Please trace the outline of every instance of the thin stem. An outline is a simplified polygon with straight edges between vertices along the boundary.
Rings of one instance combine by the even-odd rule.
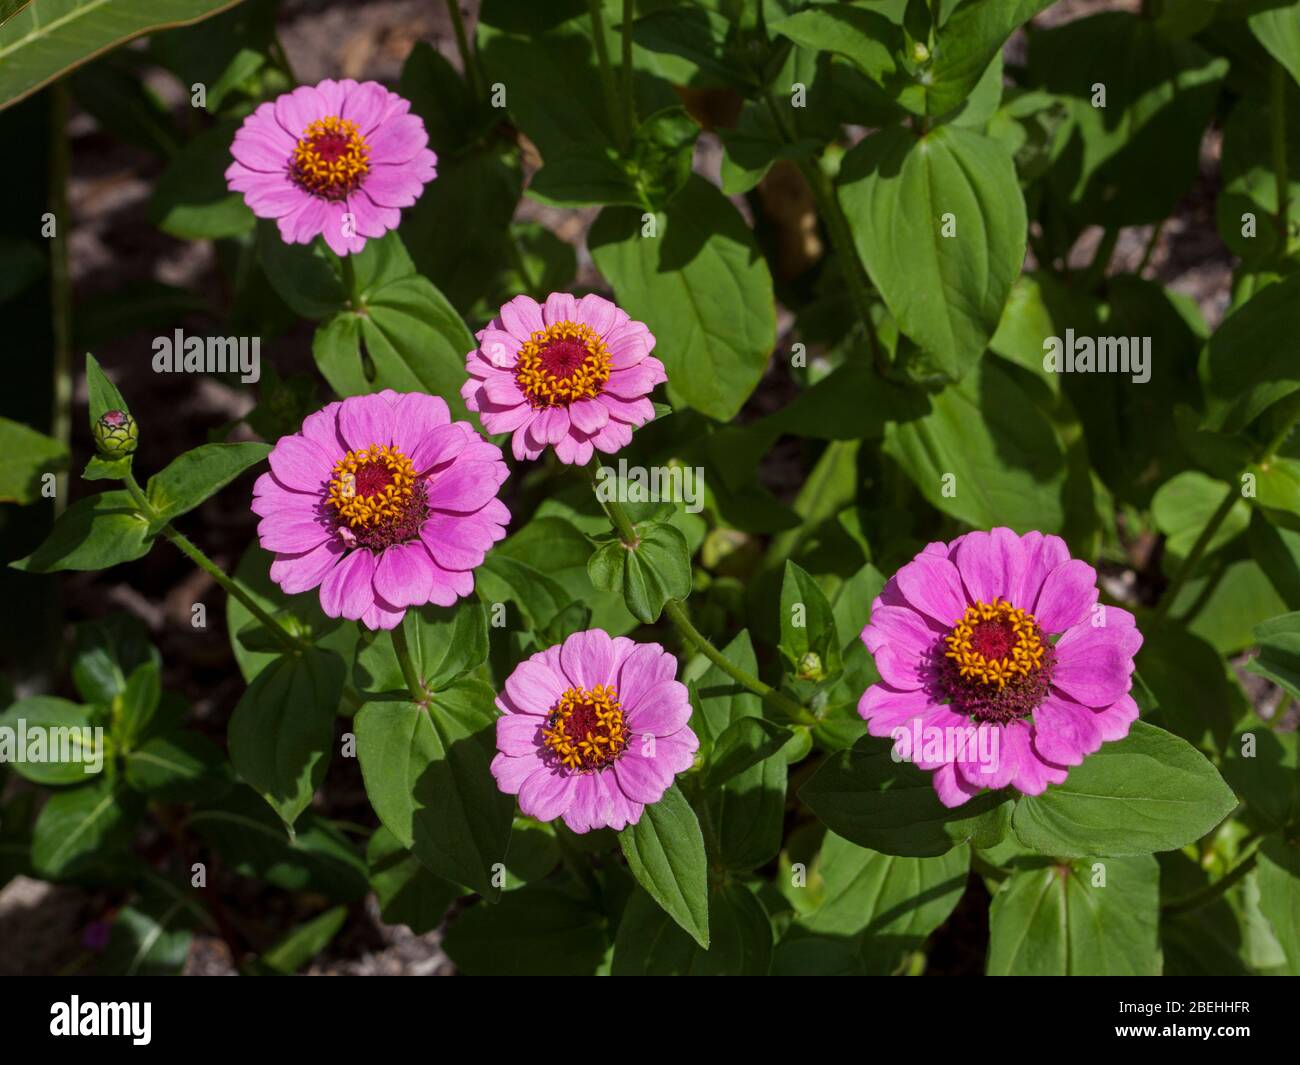
[[[1272,161],[1275,181],[1277,206],[1276,224],[1282,243],[1281,251],[1285,256],[1290,242],[1289,209],[1289,189],[1286,118],[1286,92],[1289,75],[1280,63],[1275,60],[1272,64],[1271,75],[1271,104],[1270,108]]]
[[[1172,900],[1162,907],[1165,913],[1171,915],[1185,914],[1199,909],[1219,899],[1233,886],[1244,878],[1257,864],[1257,853],[1265,837],[1260,837],[1255,839],[1246,849],[1243,855],[1233,867],[1221,877],[1197,891],[1180,899]]]
[[[1164,219],[1153,226],[1151,234],[1145,247],[1144,252],[1135,274],[1140,277],[1146,269],[1152,258],[1164,225]]]
[[[409,692],[413,701],[422,705],[428,701],[428,693],[424,687],[414,663],[406,636],[403,623],[399,623],[390,632],[393,647]]]
[[[887,369],[884,350],[879,339],[871,312],[872,302],[866,271],[858,254],[847,219],[840,205],[832,184],[817,160],[799,158],[798,166],[810,188],[834,251],[855,310],[866,331],[876,367],[883,373]],[[783,140],[788,144],[794,144],[797,138],[771,91],[767,89],[764,94],[765,102]]]
[[[639,542],[634,525],[620,502],[616,500],[604,500],[596,489],[602,463],[597,451],[586,468],[591,478],[596,497],[612,526],[624,545],[634,548]]]
[[[360,311],[361,303],[357,289],[357,285],[355,269],[351,254],[347,254],[341,257],[343,276],[343,282],[353,311]]]
[[[616,141],[620,149],[627,147],[628,132],[624,122],[624,113],[619,104],[619,97],[607,45],[602,10],[602,0],[589,0],[589,8],[602,85]]]
[[[623,0],[623,9],[621,29],[622,57],[622,81],[625,129],[630,133],[636,129],[637,123],[634,94],[632,52],[633,48],[632,31],[634,20],[634,0]]]
[[[69,90],[66,81],[61,80],[51,88],[51,147],[49,185],[49,201],[55,225],[51,249],[51,284],[54,364],[52,386],[51,434],[70,455],[73,388],[71,319],[71,290],[68,245],[70,218],[67,189],[70,165],[70,147],[67,132],[69,105]],[[55,517],[67,506],[69,472],[64,469],[56,474],[54,504]]]
[[[681,601],[669,599],[665,604],[664,612],[686,639],[711,662],[738,683],[761,698],[771,706],[794,722],[812,726],[819,722],[806,708],[737,666],[727,658],[701,633],[694,627]]]
[[[211,576],[225,591],[248,609],[288,651],[306,650],[311,645],[289,632],[263,608],[232,578],[187,538],[168,523],[161,530],[161,534],[196,565]],[[124,480],[128,490],[140,511],[151,519],[156,517],[157,513],[132,474],[128,473]]]
[[[459,8],[458,0],[447,0],[447,6],[454,30],[457,44],[465,76],[470,85],[476,99],[482,99],[484,95],[484,79],[476,58],[471,49],[462,14]]]
[[[1098,285],[1105,277],[1119,237],[1119,227],[1112,226],[1107,228],[1104,232],[1093,259],[1085,273],[1083,283],[1085,288],[1090,290]]]
[[[1238,498],[1240,489],[1235,485],[1230,485],[1223,499],[1206,524],[1173,578],[1161,596],[1154,615],[1154,620],[1157,624],[1165,618],[1182,588],[1197,566],[1218,529],[1227,516]]]
[[[299,83],[282,43],[277,35],[272,38],[270,50],[272,57],[290,82],[295,85]]]

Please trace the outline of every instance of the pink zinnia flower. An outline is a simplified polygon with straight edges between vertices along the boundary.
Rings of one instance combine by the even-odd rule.
[[[678,662],[657,643],[642,644],[595,629],[577,633],[520,663],[506,681],[496,705],[505,715],[497,720],[497,754],[490,767],[501,791],[518,796],[524,814],[546,822],[562,816],[568,828],[579,833],[606,826],[618,830],[638,821],[645,805],[658,802],[678,774],[691,767],[699,743],[688,723],[692,711],[686,687],[674,679]]]
[[[499,449],[482,438],[467,422],[452,422],[446,402],[432,395],[386,391],[333,403],[306,418],[300,432],[280,438],[269,456],[270,470],[255,483],[252,510],[262,517],[257,530],[262,547],[277,554],[269,575],[289,595],[320,587],[320,602],[327,616],[358,620],[372,629],[391,629],[401,621],[406,608],[431,603],[448,607],[474,590],[473,572],[494,542],[503,538],[510,511],[495,495],[509,472]]]
[[[1135,654],[1143,643],[1132,613],[1099,604],[1094,568],[1071,557],[1062,539],[1033,531],[1021,537],[1005,527],[963,535],[949,544],[932,543],[893,576],[873,604],[871,618],[861,635],[883,681],[866,690],[858,706],[872,736],[892,736],[920,768],[934,771],[934,787],[945,806],[960,806],[983,789],[1009,787],[1037,796],[1105,742],[1125,737],[1139,710],[1129,694]]]
[[[461,390],[469,409],[477,411],[488,434],[513,432],[512,447],[516,460],[536,460],[549,443],[563,463],[586,464],[596,449],[612,455],[630,442],[633,430],[654,418],[654,405],[647,397],[656,385],[668,380],[662,362],[649,354],[656,340],[647,327],[601,297],[552,293],[542,306],[528,296],[518,296],[503,306],[498,317],[476,336],[480,346],[466,356],[470,378]]]
[[[367,238],[380,237],[400,223],[400,208],[412,206],[436,174],[436,154],[427,148],[428,138],[421,118],[410,113],[410,103],[377,83],[346,80],[303,86],[259,106],[244,121],[230,148],[235,160],[225,173],[230,190],[241,192],[255,216],[277,220],[281,236],[288,243],[309,243],[320,233],[338,256],[361,251]]]

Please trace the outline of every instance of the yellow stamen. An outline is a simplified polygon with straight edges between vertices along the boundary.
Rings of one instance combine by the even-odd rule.
[[[515,373],[517,383],[534,407],[566,406],[581,399],[594,397],[600,393],[611,372],[611,356],[599,335],[586,324],[563,321],[542,330],[535,331],[518,352]],[[558,343],[585,351],[580,361],[566,360],[563,364],[565,372],[558,373],[554,352],[548,357],[548,350]]]
[[[556,753],[565,767],[579,771],[590,771],[612,763],[623,753],[631,739],[613,685],[598,685],[589,691],[581,688],[571,688],[565,691],[552,710],[542,734],[545,746]]]
[[[357,187],[369,170],[369,151],[367,143],[354,122],[332,115],[309,123],[298,141],[292,157],[293,177],[308,191],[333,199],[341,198]]]
[[[395,448],[373,444],[362,451],[351,451],[335,465],[326,501],[351,528],[371,528],[382,521],[395,518],[402,514],[412,496],[417,474],[410,460]],[[369,491],[358,492],[358,486],[368,484],[375,486]]]
[[[1041,640],[1038,625],[1033,615],[995,597],[991,605],[980,601],[968,607],[945,640],[948,649],[944,655],[955,662],[962,677],[975,679],[986,684],[996,684],[1000,690],[1015,676],[1028,676],[1041,667],[1046,650]],[[976,625],[997,624],[1009,628],[1014,641],[1007,654],[995,659],[988,658],[973,646]]]

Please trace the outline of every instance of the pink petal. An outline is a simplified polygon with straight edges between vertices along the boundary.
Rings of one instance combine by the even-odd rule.
[[[542,715],[549,714],[569,686],[566,680],[541,661],[536,655],[518,664],[505,683],[505,690],[514,706],[525,714]]]
[[[1043,632],[1050,634],[1060,633],[1087,620],[1098,596],[1096,571],[1086,563],[1075,559],[1068,559],[1053,569],[1045,578],[1033,612]]]
[[[614,679],[614,649],[610,636],[600,628],[571,634],[561,646],[560,659],[564,672],[574,686],[590,690],[598,685],[611,684]]]
[[[967,605],[959,573],[954,563],[931,555],[922,554],[900,569],[895,576],[899,588],[910,604],[936,621],[945,628],[951,627],[964,613]]]
[[[339,562],[330,572],[321,585],[320,594],[322,608],[327,616],[358,621],[373,603],[374,591],[372,584],[374,569],[374,558],[369,550],[361,549],[353,551]]]
[[[564,773],[544,767],[534,771],[524,782],[519,790],[519,805],[522,812],[541,821],[550,821],[562,815],[571,803],[577,781],[577,775]]]

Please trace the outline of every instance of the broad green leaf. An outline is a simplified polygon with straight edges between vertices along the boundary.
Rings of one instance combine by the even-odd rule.
[[[839,176],[840,196],[860,257],[902,331],[915,341],[938,370],[954,380],[962,377],[979,357],[996,330],[1008,296],[1024,261],[1027,226],[1024,201],[1010,156],[1001,144],[971,129],[945,125],[918,138],[911,130],[891,129],[870,135],[845,157]]]
[[[856,845],[828,832],[813,871],[820,880],[815,908],[797,918],[800,927],[827,936],[863,936],[872,955],[895,955],[905,949],[915,948],[950,915],[966,888],[971,853],[967,847],[956,847],[940,857],[913,858],[885,855]]]
[[[463,893],[462,889],[432,873],[384,827],[380,826],[371,838],[367,851],[370,882],[379,903],[381,917],[385,923],[407,925],[415,935],[424,935],[438,927],[452,902]]]
[[[630,869],[640,884],[670,916],[706,951],[709,946],[708,881],[704,842],[696,814],[674,783],[659,802],[646,806],[639,821],[618,833],[619,842]]]
[[[41,876],[57,880],[126,849],[133,835],[142,804],[119,784],[101,776],[90,784],[57,792],[45,804],[33,828],[31,857],[33,865]]]
[[[636,43],[653,52],[678,57],[685,61],[712,82],[753,89],[755,78],[739,49],[729,45],[731,22],[723,13],[694,5],[681,5],[649,13],[636,21],[633,34]]]
[[[29,572],[42,573],[69,570],[101,570],[140,558],[147,554],[152,544],[147,523],[126,491],[115,490],[78,500],[57,518],[47,539],[31,555],[10,564],[15,568]]]
[[[848,60],[874,82],[884,88],[893,88],[891,84],[900,67],[897,54],[903,45],[903,28],[890,21],[885,15],[847,3],[827,3],[806,9],[770,24],[768,32],[785,36],[807,50],[831,52]]]
[[[193,811],[186,824],[218,852],[226,864],[240,874],[258,882],[259,887],[268,883],[289,893],[318,892],[338,901],[354,901],[363,898],[369,889],[366,866],[350,841],[336,827],[308,810],[298,819],[292,838],[281,820],[253,789],[241,785],[218,800]]]
[[[485,662],[488,652],[487,616],[484,605],[476,600],[466,600],[450,608],[428,605],[407,610],[402,624],[417,673],[430,690],[440,690]],[[388,632],[363,632],[358,642],[354,673],[354,681],[365,694],[383,691],[406,691],[406,683],[395,653],[391,637]]]
[[[29,504],[43,497],[43,479],[45,474],[58,472],[67,469],[69,456],[68,448],[60,442],[25,425],[0,417],[0,503]]]
[[[270,452],[270,443],[202,443],[180,455],[150,478],[145,492],[157,515],[149,524],[149,532],[157,532],[168,522],[192,510],[206,499],[217,493],[247,469],[263,461]]]
[[[224,173],[231,160],[231,145],[238,125],[234,121],[222,123],[195,136],[172,158],[156,184],[149,210],[151,220],[165,233],[186,240],[219,239],[241,235],[255,229],[256,218],[241,194],[228,189]]]
[[[117,0],[110,6],[100,0],[35,0],[0,26],[0,108],[6,107],[77,66],[139,35],[198,21],[234,5],[239,0]]]
[[[343,927],[348,915],[347,907],[336,906],[317,917],[297,927],[279,939],[258,958],[260,964],[272,972],[284,975],[292,975],[304,967],[325,949]]]
[[[126,906],[114,915],[107,944],[95,964],[96,974],[107,976],[168,976],[179,975],[188,957],[193,937],[191,929],[193,901],[183,896],[176,898],[163,895],[159,899]]]
[[[547,627],[574,599],[569,590],[545,573],[522,561],[502,554],[499,548],[489,553],[483,565],[476,573],[476,584],[480,595],[486,603],[493,603],[513,601],[518,605],[525,626],[537,630]]]
[[[1228,742],[1221,766],[1222,774],[1246,805],[1246,815],[1271,829],[1282,829],[1293,823],[1300,823],[1300,759],[1297,752],[1297,734],[1293,732],[1278,732],[1260,722],[1254,722]]]
[[[620,592],[630,612],[642,622],[652,623],[658,619],[667,600],[687,598],[691,590],[691,552],[683,534],[673,525],[665,522],[636,526],[638,539],[635,547],[628,547],[615,538],[597,549],[590,558],[588,570],[593,585],[600,590]]]
[[[596,266],[613,287],[619,306],[634,318],[645,322],[656,338],[655,355],[663,360],[667,372],[669,396],[674,406],[689,406],[717,420],[731,420],[757,385],[775,344],[775,311],[771,276],[751,232],[738,212],[715,187],[696,174],[665,210],[654,216],[654,234],[643,235],[646,224],[637,208],[605,208],[589,232],[588,244]]]
[[[103,371],[96,359],[89,352],[86,357],[86,373],[89,401],[88,405],[89,421],[92,431],[100,418],[109,410],[118,410],[129,413],[129,409],[121,393]]]
[[[315,790],[320,786],[334,751],[334,722],[347,669],[337,655],[315,648],[296,654],[286,655],[260,673],[237,703],[229,725],[230,754],[238,774],[267,800],[286,825],[292,826],[310,804]]]
[[[724,730],[713,747],[705,777],[708,788],[716,788],[782,750],[793,736],[791,730],[759,717],[740,717]]]
[[[1074,129],[1070,143],[1047,178],[1053,193],[1069,202],[1081,223],[1122,226],[1157,222],[1169,216],[1197,176],[1202,137],[1212,116],[1228,60],[1213,56],[1194,41],[1171,38],[1154,21],[1128,12],[1108,11],[1035,32],[1030,36],[1029,82],[1067,100]],[[1094,105],[1098,85],[1104,86],[1106,107]],[[1161,181],[1150,180],[1153,166],[1159,166]]]
[[[223,752],[211,741],[195,732],[179,731],[154,737],[143,744],[128,751],[125,756],[127,784],[136,791],[165,802],[185,802],[210,801],[219,798],[230,789],[232,781]]]
[[[780,644],[787,672],[798,680],[818,683],[834,679],[842,670],[841,641],[830,602],[816,581],[804,570],[792,561],[786,562],[781,595]]]
[[[161,658],[142,622],[132,615],[114,614],[98,620],[77,625],[72,673],[75,686],[85,701],[109,706],[126,691],[129,676],[140,666],[148,663],[161,668]]]
[[[908,857],[936,857],[967,841],[977,847],[990,847],[1006,836],[1012,805],[1001,792],[983,792],[961,806],[952,809],[940,803],[929,774],[906,762],[894,760],[890,741],[867,736],[852,747],[832,753],[800,791],[800,797],[829,829],[851,842],[887,854]]]
[[[931,411],[922,418],[891,425],[886,430],[884,452],[900,464],[924,496],[935,507],[977,528],[1007,525],[1019,532],[1060,530],[1064,519],[1063,490],[1066,478],[1063,448],[1052,426],[1036,408],[1017,380],[995,359],[985,358],[960,382],[931,397]]]
[[[1293,274],[1257,292],[1227,318],[1210,339],[1204,360],[1204,376],[1209,402],[1205,427],[1233,433],[1249,425],[1266,409],[1300,388],[1300,274]]]
[[[443,942],[446,950],[462,975],[536,976],[593,976],[607,949],[605,917],[558,886],[547,884],[530,885],[508,893],[495,905],[481,903],[466,910],[450,927]]]
[[[1260,908],[1269,922],[1286,956],[1288,972],[1293,975],[1300,975],[1300,849],[1295,842],[1274,835],[1267,840],[1260,851],[1258,862],[1258,881],[1260,896]]]
[[[771,965],[772,927],[760,901],[741,883],[729,880],[710,891],[708,903],[709,927],[707,951],[680,927],[645,892],[637,891],[630,899],[617,929],[611,975],[766,975]]]
[[[1030,850],[1063,858],[1137,855],[1180,848],[1204,836],[1236,808],[1236,798],[1212,765],[1185,740],[1138,720],[1125,739],[1107,744],[1070,771],[1065,783],[1050,786],[1042,795],[1020,797],[1011,820],[1016,837]]]
[[[1232,253],[1248,260],[1263,261],[1283,250],[1283,244],[1277,223],[1277,183],[1272,154],[1272,109],[1266,102],[1242,97],[1233,107],[1224,126],[1220,167],[1222,186],[1216,201],[1217,232]],[[1300,220],[1300,98],[1300,92],[1292,91],[1287,94],[1285,106],[1285,152],[1290,226]],[[1247,215],[1252,215],[1253,226],[1247,231]]]
[[[107,751],[102,737],[97,737],[90,709],[54,696],[34,696],[14,703],[0,714],[0,763],[8,763],[17,774],[35,783],[47,786],[87,784],[103,770]]]
[[[128,678],[119,702],[115,701],[112,707],[112,734],[119,747],[128,747],[147,732],[159,707],[161,698],[161,678],[160,667],[156,662],[148,661],[136,666]]]
[[[1152,855],[1128,858],[1086,859],[1059,864],[1046,860],[1022,860],[997,890],[990,911],[989,975],[1048,976],[1052,975],[1159,976],[1161,961],[1157,934],[1160,910],[1158,864]]]
[[[504,860],[510,836],[513,799],[498,790],[488,767],[496,752],[493,692],[484,682],[464,678],[433,697],[427,709],[408,701],[366,702],[355,717],[358,755],[367,793],[383,825],[434,873],[495,899],[500,889],[493,881],[493,866]]]
[[[1289,3],[1284,0],[1277,0],[1271,3],[1251,5],[1256,9],[1248,16],[1247,23],[1251,32],[1273,58],[1279,62],[1296,82],[1300,82],[1300,8],[1293,2]]]
[[[1164,727],[1203,749],[1224,751],[1238,722],[1249,713],[1250,707],[1234,674],[1213,647],[1175,622],[1166,622],[1160,625],[1146,624],[1143,629],[1144,642],[1136,660],[1138,672],[1159,705],[1149,723]]]

